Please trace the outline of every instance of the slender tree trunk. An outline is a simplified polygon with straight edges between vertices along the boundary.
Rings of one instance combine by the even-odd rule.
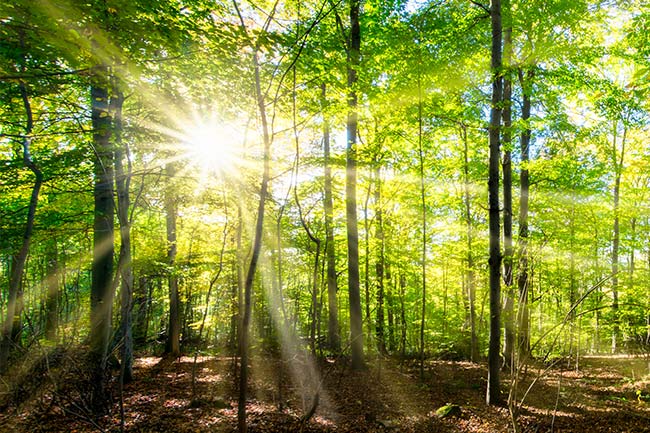
[[[50,341],[56,341],[58,324],[59,295],[59,270],[58,257],[57,238],[51,240],[46,256],[46,284],[47,288],[46,303],[45,337]]]
[[[168,183],[165,193],[166,228],[167,250],[167,263],[169,267],[168,274],[169,310],[168,338],[165,351],[174,357],[180,356],[180,334],[181,330],[180,311],[180,299],[178,281],[176,269],[177,245],[177,215],[178,211],[177,198],[175,193],[173,184],[176,173],[175,162],[167,162],[165,169]]]
[[[378,349],[381,354],[386,355],[385,329],[384,324],[384,283],[385,255],[385,244],[383,226],[383,216],[381,190],[382,185],[381,178],[381,169],[378,161],[375,170],[375,179],[376,183],[374,200],[376,208],[375,213],[375,219],[376,229],[375,236],[377,240],[376,276],[377,292],[376,331]]]
[[[400,307],[401,336],[400,341],[400,347],[401,359],[404,361],[406,353],[407,331],[407,326],[405,308],[405,298],[406,282],[406,278],[402,273],[399,277],[399,285]]]
[[[370,220],[368,217],[368,210],[372,187],[372,182],[369,182],[364,202],[363,211],[364,237],[364,274],[365,314],[363,320],[367,326],[366,335],[371,336],[373,323],[371,317],[371,307],[370,284]]]
[[[488,382],[486,400],[488,405],[500,404],[501,398],[499,375],[500,365],[500,276],[501,260],[500,241],[499,186],[500,135],[501,105],[502,101],[501,56],[502,51],[501,0],[492,0],[491,14],[492,42],[491,50],[492,90],[491,111],[489,133],[489,145],[490,149],[489,164],[489,178],[488,182],[489,194],[489,265],[490,323],[488,362]]]
[[[360,61],[360,24],[359,20],[360,0],[350,0],[350,33],[348,47],[348,102],[347,137],[346,180],[346,211],[348,254],[348,273],[352,359],[352,369],[358,370],[364,367],[362,316],[359,277],[359,265],[356,188],[357,184],[357,138],[358,118],[357,109],[358,93],[356,88],[357,82],[357,71]]]
[[[523,71],[518,69],[520,86],[522,90],[522,106],[521,117],[523,128],[520,139],[521,164],[520,177],[519,221],[518,246],[519,259],[518,264],[518,290],[519,294],[518,309],[518,351],[520,356],[527,357],[530,351],[529,330],[528,290],[529,283],[528,242],[529,233],[528,220],[529,198],[529,172],[528,167],[529,159],[529,150],[531,135],[531,129],[529,123],[531,112],[531,97],[533,73],[532,69],[528,71],[525,78]]]
[[[134,344],[137,346],[142,346],[146,344],[147,334],[147,319],[149,306],[151,301],[149,295],[149,290],[150,282],[146,276],[142,275],[138,279],[137,291],[135,291],[135,298],[134,303],[136,313],[133,319],[134,324],[133,329],[134,339]]]
[[[330,154],[330,127],[327,115],[325,115],[323,127],[324,165],[324,201],[326,244],[327,278],[328,308],[328,341],[330,349],[336,353],[340,352],[340,342],[338,318],[337,293],[336,258],[336,253],[334,235],[333,210],[332,181]],[[322,83],[322,100],[323,110],[325,110],[326,100],[326,85]]]
[[[0,345],[0,372],[6,371],[11,350],[16,340],[13,339],[16,323],[20,323],[20,319],[22,299],[22,292],[21,288],[24,270],[32,237],[39,194],[43,181],[43,175],[40,169],[31,157],[30,149],[32,140],[31,136],[34,124],[31,104],[27,87],[25,83],[21,81],[19,85],[22,100],[26,116],[25,133],[22,139],[23,163],[33,174],[35,178],[31,193],[21,247],[12,257],[8,294],[6,314]],[[24,63],[20,71],[25,72]]]
[[[96,154],[94,195],[95,203],[94,228],[94,246],[90,305],[91,311],[90,348],[93,367],[93,385],[91,406],[98,413],[104,413],[109,406],[105,388],[106,382],[107,359],[111,326],[113,296],[114,216],[114,207],[113,186],[114,182],[113,161],[113,149],[110,142],[111,130],[111,120],[109,108],[108,94],[107,67],[96,67],[91,89],[93,136],[94,149]]]
[[[422,89],[420,76],[418,74],[418,146],[419,168],[421,217],[422,230],[421,247],[421,274],[422,282],[421,305],[421,314],[419,342],[419,370],[420,380],[424,380],[424,337],[425,331],[426,309],[427,279],[426,280],[427,260],[427,234],[426,201],[426,190],[424,170],[423,128],[422,97]]]
[[[261,252],[264,223],[264,217],[270,174],[270,149],[272,140],[267,119],[265,95],[262,91],[258,54],[260,45],[256,45],[252,57],[254,72],[254,83],[255,97],[261,121],[264,151],[263,156],[263,169],[253,243],[250,262],[244,283],[243,304],[243,314],[241,326],[239,347],[240,355],[240,366],[238,408],[238,428],[240,433],[247,433],[246,409],[248,374],[249,347],[249,332],[251,317],[251,303],[253,284]],[[236,2],[233,2],[239,16],[242,30],[247,33],[245,22]],[[271,22],[272,15],[267,22]]]
[[[464,124],[461,130],[463,141],[463,165],[464,187],[464,201],[465,209],[467,252],[467,296],[469,307],[470,345],[470,360],[476,363],[479,359],[478,340],[476,328],[476,322],[475,299],[476,295],[474,267],[474,260],[472,248],[473,240],[473,228],[471,208],[470,180],[469,175],[469,146],[466,127]]]
[[[113,131],[115,147],[115,175],[117,198],[117,215],[120,227],[120,235],[119,268],[121,285],[121,326],[120,333],[122,340],[122,347],[121,354],[122,360],[121,369],[122,383],[131,383],[133,376],[133,345],[132,322],[133,292],[134,279],[132,266],[130,222],[129,218],[130,200],[130,186],[131,166],[128,153],[128,149],[122,139],[122,108],[124,100],[124,95],[115,83],[114,95],[111,99],[114,126]],[[125,156],[128,161],[127,173],[125,173],[122,160]]]
[[[238,355],[241,356],[240,350],[241,348],[240,344],[242,340],[242,332],[244,304],[245,269],[244,267],[245,257],[243,250],[243,212],[241,200],[239,200],[237,210],[237,221],[238,221],[236,233],[236,262],[237,290],[235,302],[236,302],[236,311],[233,319],[236,323],[237,351]]]
[[[388,349],[390,353],[394,352],[396,348],[395,333],[395,329],[396,325],[395,320],[395,314],[394,310],[395,306],[395,294],[397,287],[397,279],[391,280],[391,276],[390,272],[387,272],[387,278],[389,281],[386,285],[386,304],[388,327]],[[395,287],[392,285],[395,284]]]
[[[511,160],[512,150],[512,84],[510,67],[512,54],[512,29],[509,10],[509,0],[503,0],[503,8],[506,19],[506,24],[504,30],[504,67],[505,71],[503,83],[503,121],[502,138],[504,151],[502,164],[503,178],[503,225],[504,245],[503,268],[504,273],[503,278],[505,289],[505,304],[503,313],[505,333],[504,348],[504,355],[506,364],[512,372],[514,365],[515,340],[514,309],[513,266],[512,207],[512,164]]]
[[[613,298],[612,307],[613,319],[612,342],[612,353],[616,353],[619,349],[620,329],[619,304],[619,260],[620,238],[620,218],[619,214],[620,192],[621,178],[622,174],[625,151],[627,129],[624,124],[623,134],[621,140],[621,144],[620,157],[617,142],[617,137],[618,121],[614,121],[613,132],[612,153],[615,176],[615,181],[613,194],[614,208],[613,240],[612,241],[612,294]]]

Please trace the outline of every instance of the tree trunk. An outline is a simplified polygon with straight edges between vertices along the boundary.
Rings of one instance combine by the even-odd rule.
[[[33,232],[36,210],[40,191],[43,181],[43,175],[40,169],[33,160],[30,153],[31,139],[34,124],[32,109],[26,84],[21,81],[19,86],[24,109],[26,114],[25,133],[22,139],[23,163],[33,174],[35,179],[30,198],[21,247],[12,257],[7,303],[6,314],[0,345],[0,372],[6,371],[12,346],[17,341],[13,339],[16,322],[20,323],[20,318],[22,299],[22,292],[21,288],[24,270],[28,255]],[[21,72],[25,72],[24,64],[21,68]]]
[[[330,156],[330,126],[326,114],[323,126],[324,164],[324,201],[326,244],[327,278],[328,308],[328,341],[330,350],[336,353],[340,352],[340,342],[338,318],[337,293],[336,258],[336,253],[334,237],[333,214],[332,179]],[[323,110],[325,110],[326,98],[326,85],[322,84],[322,100]]]
[[[474,265],[474,259],[472,250],[473,236],[473,228],[471,208],[471,201],[469,171],[469,145],[467,135],[467,129],[464,124],[461,131],[464,146],[463,151],[464,200],[466,226],[467,256],[467,295],[469,310],[470,340],[470,360],[476,363],[479,359],[478,340],[476,328],[476,322],[475,299],[476,295]]]
[[[138,279],[137,291],[135,293],[135,297],[134,304],[136,313],[133,319],[134,324],[133,331],[134,336],[133,341],[136,346],[142,346],[146,344],[147,340],[147,323],[148,311],[151,300],[149,294],[149,288],[151,283],[146,276],[140,276]]]
[[[612,353],[618,352],[619,348],[620,331],[619,302],[619,258],[620,236],[620,218],[619,214],[620,192],[621,179],[622,175],[625,152],[627,129],[625,124],[621,141],[620,158],[617,143],[617,137],[618,121],[614,121],[613,132],[612,153],[615,176],[615,181],[613,194],[614,208],[613,207],[614,215],[612,249],[612,294],[613,298],[612,307],[613,319],[612,342]]]
[[[397,283],[397,279],[393,279],[395,286],[394,288],[391,279],[391,275],[389,271],[387,271],[386,276],[389,281],[386,285],[386,308],[387,312],[388,332],[388,349],[391,353],[395,351],[396,347],[395,334],[395,325],[396,327],[394,310],[395,306],[395,294]]]
[[[406,278],[402,273],[399,277],[399,285],[400,307],[401,336],[400,341],[400,347],[401,359],[404,360],[406,353],[407,331],[407,326],[405,308],[405,298],[406,282]]]
[[[512,84],[510,66],[512,54],[512,29],[510,19],[508,0],[504,0],[503,8],[506,19],[506,25],[504,31],[504,66],[503,97],[502,112],[503,122],[502,137],[504,152],[502,164],[503,178],[503,225],[504,245],[503,268],[504,273],[503,278],[505,289],[505,304],[503,314],[505,332],[504,349],[505,364],[512,371],[514,367],[515,337],[514,314],[513,265],[512,211],[512,165],[511,161],[512,147]]]
[[[492,42],[491,48],[492,90],[491,111],[489,133],[489,178],[488,182],[489,194],[489,264],[490,328],[488,362],[488,381],[486,399],[488,405],[500,404],[501,398],[499,375],[500,365],[500,271],[501,260],[500,241],[499,178],[500,142],[500,129],[502,94],[501,63],[501,40],[502,36],[501,19],[501,0],[492,0],[491,14]]]
[[[177,242],[177,200],[174,190],[173,182],[176,174],[175,162],[167,162],[165,169],[168,183],[165,194],[166,227],[167,249],[167,262],[169,267],[168,274],[169,306],[169,325],[166,348],[166,352],[175,357],[180,356],[180,334],[181,330],[180,313],[180,302],[178,282],[178,278],[176,270]]]
[[[108,408],[108,401],[105,387],[109,341],[111,329],[112,307],[114,294],[113,287],[114,225],[114,208],[113,185],[114,181],[113,164],[113,150],[110,142],[111,130],[111,121],[108,98],[107,67],[96,67],[94,79],[91,89],[92,109],[93,141],[96,154],[94,197],[95,201],[94,224],[94,245],[90,307],[91,326],[90,333],[90,348],[93,367],[93,392],[91,404],[96,413],[104,413]]]
[[[129,210],[130,206],[130,187],[131,165],[126,145],[122,140],[122,109],[124,98],[122,91],[118,88],[119,84],[115,83],[114,95],[111,99],[111,107],[113,115],[113,131],[115,147],[115,175],[117,199],[117,215],[120,227],[120,239],[119,266],[121,289],[121,321],[120,334],[122,341],[121,359],[122,357],[121,369],[122,383],[131,383],[133,376],[133,345],[132,322],[133,292],[134,279],[132,265]],[[127,161],[127,173],[125,173],[122,160],[126,155]]]
[[[348,273],[352,362],[352,369],[358,370],[364,367],[362,318],[359,277],[359,264],[356,190],[357,182],[357,131],[358,123],[357,104],[358,98],[356,86],[357,82],[357,71],[360,61],[360,25],[359,21],[360,5],[360,0],[350,0],[350,37],[348,47],[348,101],[347,136],[346,181],[346,212],[348,255]]]
[[[523,128],[520,139],[521,164],[520,177],[519,217],[518,250],[519,257],[518,266],[518,290],[519,294],[518,309],[518,350],[520,357],[527,357],[530,351],[529,328],[528,289],[529,283],[528,246],[529,229],[528,225],[529,191],[530,186],[528,165],[529,161],[529,148],[531,136],[531,129],[529,123],[531,112],[531,98],[533,73],[532,69],[528,70],[525,78],[523,72],[520,68],[518,71],[520,86],[522,90],[522,106],[521,117]]]
[[[249,344],[249,332],[251,316],[251,301],[254,278],[261,253],[264,223],[264,216],[270,173],[270,160],[271,136],[267,119],[265,95],[262,91],[258,53],[258,47],[256,46],[252,57],[255,81],[254,85],[256,100],[259,112],[263,135],[264,150],[263,155],[263,171],[261,183],[251,258],[244,284],[243,303],[243,316],[241,326],[239,349],[240,353],[240,367],[238,409],[238,428],[240,433],[247,433],[246,409],[248,374]],[[247,33],[244,19],[237,8],[242,30]]]
[[[46,284],[47,288],[46,303],[45,337],[50,341],[56,341],[58,324],[59,292],[59,273],[57,240],[55,238],[51,240],[46,253]]]
[[[424,380],[424,342],[426,307],[427,279],[426,280],[427,260],[427,229],[426,206],[426,189],[424,171],[423,127],[422,98],[422,92],[420,76],[418,74],[418,145],[419,167],[421,217],[422,230],[421,247],[421,271],[422,283],[421,306],[420,336],[419,358],[420,362],[419,367],[420,380]]]
[[[377,292],[376,331],[378,351],[383,355],[387,355],[385,338],[384,317],[384,288],[385,250],[383,226],[383,215],[381,197],[381,170],[378,160],[375,170],[375,180],[376,184],[374,197],[375,201],[375,221],[376,227],[375,236],[377,240],[376,276]]]

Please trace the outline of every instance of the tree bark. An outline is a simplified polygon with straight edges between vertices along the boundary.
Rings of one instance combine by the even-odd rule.
[[[506,24],[504,30],[504,67],[502,116],[503,120],[502,138],[504,151],[502,164],[503,178],[503,229],[504,248],[503,265],[503,280],[505,287],[505,302],[503,314],[505,332],[504,349],[505,364],[512,371],[514,367],[515,338],[514,311],[513,264],[512,214],[512,164],[511,160],[512,150],[512,84],[510,66],[512,54],[512,28],[510,20],[509,1],[503,0],[503,7]]]
[[[518,291],[519,295],[518,306],[518,350],[520,358],[528,356],[530,351],[529,326],[528,291],[529,280],[528,247],[529,229],[528,225],[529,191],[530,185],[528,165],[530,158],[529,148],[531,137],[531,129],[529,123],[531,112],[531,103],[532,81],[534,75],[533,70],[529,69],[525,77],[523,70],[519,68],[518,73],[520,86],[522,90],[522,106],[521,117],[523,128],[520,138],[521,166],[520,173],[520,191],[518,220],[519,224],[518,243],[517,247],[519,256],[518,267]]]
[[[375,237],[377,241],[376,274],[377,293],[376,296],[377,307],[376,316],[376,325],[375,329],[377,340],[377,347],[379,352],[383,355],[387,354],[386,348],[384,319],[384,281],[385,259],[385,248],[383,226],[383,218],[381,189],[382,185],[381,178],[381,170],[379,161],[377,161],[375,172],[375,179],[376,185],[374,194],[375,208]]]
[[[101,66],[96,68],[91,89],[92,108],[93,141],[96,157],[95,161],[94,212],[94,246],[90,306],[91,310],[90,349],[93,367],[93,385],[91,406],[98,413],[104,413],[109,406],[105,388],[108,350],[111,326],[113,296],[114,218],[114,208],[113,185],[114,181],[113,162],[113,150],[110,142],[111,130],[111,119],[109,110],[107,68]]]
[[[427,229],[426,206],[426,189],[424,171],[423,127],[422,101],[421,94],[421,85],[419,75],[418,78],[418,145],[419,167],[421,217],[422,230],[421,245],[421,271],[422,283],[421,306],[421,316],[419,338],[419,368],[420,380],[424,380],[424,337],[425,331],[426,309],[427,280],[426,276],[427,264]]]
[[[47,288],[46,305],[45,337],[50,341],[56,341],[58,324],[59,292],[59,273],[57,239],[55,238],[51,240],[46,253],[46,284]]]
[[[115,175],[117,199],[117,215],[120,228],[119,274],[121,287],[121,316],[120,333],[122,341],[121,359],[122,357],[121,369],[122,383],[131,383],[133,376],[133,344],[132,321],[133,293],[134,279],[132,265],[130,221],[129,217],[130,201],[130,187],[131,165],[129,161],[127,165],[127,173],[124,172],[123,157],[129,158],[128,149],[122,139],[122,111],[124,96],[117,82],[115,83],[111,100],[111,109],[113,116],[113,132],[115,148]]]
[[[240,433],[247,433],[246,409],[248,374],[249,344],[249,332],[251,316],[251,301],[254,278],[261,253],[264,223],[264,215],[270,175],[270,149],[272,140],[267,119],[265,95],[262,91],[259,61],[258,57],[259,45],[255,45],[252,58],[254,73],[254,91],[262,128],[263,144],[264,148],[263,155],[263,170],[258,205],[251,257],[244,284],[243,303],[243,315],[241,325],[239,348],[240,354],[240,370],[238,404],[238,428]],[[241,29],[247,33],[244,19],[239,10],[238,5],[234,2],[241,24]],[[273,17],[269,16],[269,22]]]
[[[499,376],[500,364],[500,304],[501,300],[500,275],[501,262],[500,239],[499,179],[500,147],[500,129],[502,94],[502,49],[501,0],[492,0],[491,13],[492,42],[491,49],[492,89],[491,110],[489,132],[489,178],[488,182],[489,208],[489,279],[490,311],[490,329],[488,359],[488,379],[486,401],[487,405],[495,405],[501,403],[501,397]]]
[[[180,356],[180,333],[181,329],[180,314],[180,301],[178,283],[178,277],[176,273],[177,239],[177,215],[178,209],[176,196],[174,192],[173,181],[176,174],[175,162],[167,162],[165,169],[168,183],[165,193],[166,228],[167,250],[167,263],[169,267],[168,273],[169,309],[169,321],[168,338],[166,346],[166,352],[175,357]]]
[[[328,308],[328,341],[330,350],[336,353],[340,352],[340,340],[338,318],[337,291],[336,260],[336,252],[334,236],[332,182],[330,154],[330,126],[327,114],[324,114],[323,135],[324,157],[324,201],[326,244],[327,278]],[[325,110],[326,98],[326,85],[322,83],[322,100],[323,110]]]
[[[466,228],[467,256],[467,288],[466,286],[469,311],[470,339],[470,360],[477,363],[479,359],[478,340],[476,329],[476,322],[475,299],[476,295],[474,265],[474,259],[472,250],[473,238],[473,228],[471,208],[471,202],[469,168],[469,145],[467,135],[467,127],[463,125],[461,131],[464,146],[463,152],[464,199]]]
[[[614,121],[613,129],[612,154],[615,178],[614,181],[613,202],[614,219],[613,228],[612,253],[612,294],[613,298],[612,305],[613,320],[612,339],[612,353],[618,352],[619,348],[620,331],[619,302],[619,260],[620,238],[620,218],[619,211],[621,179],[622,175],[625,152],[627,129],[623,124],[623,133],[621,139],[621,144],[620,157],[617,142],[617,137],[618,121]]]
[[[43,181],[43,175],[40,169],[31,156],[30,149],[34,124],[32,108],[27,87],[22,80],[19,86],[26,117],[25,128],[25,133],[22,139],[23,163],[33,174],[35,178],[31,193],[21,247],[12,257],[6,313],[0,345],[0,372],[6,371],[12,346],[16,343],[14,330],[16,322],[20,323],[20,305],[22,301],[21,287],[24,270],[28,255],[33,232],[37,205],[40,191]],[[20,69],[24,72],[24,64]]]
[[[357,184],[357,136],[358,120],[357,105],[358,101],[357,88],[357,71],[360,61],[360,24],[359,20],[360,0],[350,0],[350,34],[348,46],[348,100],[346,174],[346,211],[348,254],[348,274],[352,360],[352,369],[358,370],[364,367],[362,317],[360,293],[357,212],[356,188]]]

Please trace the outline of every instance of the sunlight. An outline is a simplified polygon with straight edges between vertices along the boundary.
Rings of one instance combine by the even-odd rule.
[[[240,141],[237,131],[230,125],[213,121],[209,122],[198,121],[186,127],[180,137],[184,157],[199,168],[202,175],[230,173],[237,171],[237,146]]]

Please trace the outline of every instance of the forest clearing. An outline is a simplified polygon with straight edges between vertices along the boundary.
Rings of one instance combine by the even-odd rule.
[[[26,432],[292,431],[535,432],[645,432],[650,424],[650,2],[636,0],[0,0],[0,430]]]

